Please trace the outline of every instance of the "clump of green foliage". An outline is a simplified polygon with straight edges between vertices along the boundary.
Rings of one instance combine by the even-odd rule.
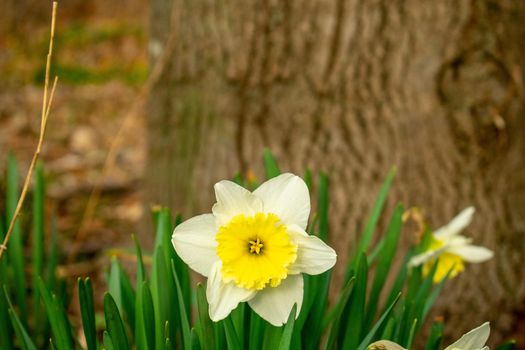
[[[225,320],[215,323],[210,320],[204,285],[192,283],[188,268],[177,255],[170,241],[174,226],[181,222],[180,216],[172,218],[167,207],[152,211],[156,235],[154,250],[150,253],[151,269],[146,268],[140,244],[133,237],[137,266],[132,279],[116,258],[112,258],[107,280],[108,290],[103,299],[103,322],[96,322],[100,315],[94,306],[95,296],[90,278],[79,278],[77,282],[82,328],[80,332],[73,326],[68,314],[72,281],[58,280],[56,272],[59,256],[56,225],[49,224],[50,239],[44,239],[47,226],[44,213],[45,183],[42,166],[38,165],[35,172],[31,207],[25,208],[32,213],[32,219],[17,224],[9,245],[8,254],[0,262],[0,348],[8,350],[18,348],[30,350],[40,348],[64,350],[85,348],[89,350],[164,349],[351,349],[364,350],[375,340],[388,339],[410,349],[426,320],[447,279],[436,285],[432,283],[435,268],[425,277],[420,268],[408,269],[406,262],[425,247],[425,240],[402,255],[398,247],[402,225],[403,205],[399,204],[392,209],[386,231],[380,236],[376,226],[382,215],[386,215],[384,206],[395,172],[390,172],[380,190],[367,222],[347,259],[340,257],[339,263],[347,261],[343,286],[331,306],[328,299],[332,270],[316,276],[304,276],[304,302],[296,320],[294,307],[287,323],[282,327],[271,326],[242,302]],[[303,176],[311,192],[316,194],[317,211],[312,217],[307,231],[325,241],[329,240],[329,181],[326,173],[315,176],[308,170]],[[4,236],[18,199],[18,174],[15,158],[9,156],[5,185],[5,215],[0,216],[0,239]],[[424,350],[437,350],[441,348],[443,325],[442,321],[434,321]],[[268,151],[263,156],[267,179],[280,174],[279,168],[273,156]],[[237,176],[234,180],[246,187],[257,186]],[[515,345],[510,341],[497,349],[512,349]],[[393,261],[401,258],[404,263],[394,270]],[[385,281],[393,276],[394,282],[387,289]],[[25,241],[30,249],[24,250]]]

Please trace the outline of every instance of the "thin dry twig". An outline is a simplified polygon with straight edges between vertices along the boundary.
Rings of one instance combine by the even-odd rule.
[[[12,218],[11,219],[8,230],[2,244],[0,246],[0,259],[1,259],[5,250],[7,250],[7,245],[11,236],[17,219],[20,214],[32,177],[33,171],[40,154],[44,138],[51,106],[57,84],[58,78],[55,76],[50,93],[48,98],[50,68],[53,49],[53,43],[55,28],[57,2],[53,2],[51,25],[51,30],[48,53],[46,62],[46,66],[43,101],[42,106],[40,131],[37,146],[29,167],[18,203]]]

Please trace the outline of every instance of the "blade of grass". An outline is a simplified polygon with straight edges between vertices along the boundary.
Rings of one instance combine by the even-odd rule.
[[[329,314],[326,321],[323,323],[326,324],[322,327],[323,331],[332,322],[332,326],[328,336],[328,340],[326,344],[325,349],[334,349],[336,341],[339,338],[339,334],[341,330],[341,324],[343,317],[343,313],[347,306],[354,287],[355,281],[355,277],[352,277],[346,284],[336,305],[333,310]]]
[[[427,342],[425,346],[425,350],[439,350],[440,347],[443,334],[443,323],[441,322],[433,322],[431,330]]]
[[[130,349],[124,325],[121,318],[119,310],[111,294],[106,293],[104,297],[104,310],[107,332],[115,349],[122,350],[128,350]]]
[[[97,350],[97,337],[95,319],[95,313],[93,301],[93,291],[90,278],[83,279],[79,278],[78,283],[79,301],[82,320],[84,335],[86,340],[87,350]]]
[[[270,179],[279,175],[280,171],[276,160],[272,153],[267,149],[266,148],[263,152],[263,160],[266,178]]]
[[[119,272],[122,296],[122,306],[127,320],[127,324],[131,327],[129,328],[134,331],[133,327],[135,323],[135,312],[136,294],[133,288],[129,277],[127,273],[119,264],[120,274]]]
[[[121,270],[117,259],[114,255],[111,259],[111,267],[109,275],[108,284],[109,291],[118,308],[121,315],[123,315],[122,296],[122,291],[121,280],[120,276]]]
[[[171,260],[171,268],[176,287],[177,294],[177,298],[179,305],[179,310],[181,327],[184,349],[191,350],[191,332],[189,322],[188,314],[186,313],[186,309],[179,280],[176,271],[175,264],[173,260]]]
[[[263,344],[263,350],[272,350],[278,348],[282,335],[283,330],[282,327],[276,327],[266,322],[265,332]]]
[[[376,269],[371,291],[370,290],[365,327],[368,330],[372,323],[376,313],[380,295],[390,271],[390,268],[396,252],[401,230],[402,221],[402,217],[404,209],[402,205],[398,204],[393,214],[388,227],[384,243],[381,250],[378,264]]]
[[[349,280],[351,272],[356,269],[359,259],[359,253],[363,252],[367,252],[370,244],[382,211],[396,171],[393,167],[389,172],[389,173],[380,190],[371,212],[370,216],[355,249],[354,253],[350,255],[353,256],[348,265],[345,280]]]
[[[148,347],[144,347],[144,349],[154,350],[155,348],[156,337],[155,330],[155,314],[153,300],[151,292],[148,284],[145,280],[141,287],[141,307],[138,307],[137,310],[141,311],[141,316],[145,340],[144,344]]]
[[[35,171],[33,193],[33,219],[32,254],[32,267],[33,307],[32,313],[35,321],[35,328],[39,329],[42,325],[41,321],[43,317],[41,313],[39,301],[40,297],[38,293],[38,278],[43,276],[44,254],[44,229],[45,225],[44,221],[45,211],[44,203],[45,193],[45,184],[42,164],[39,162],[36,166]]]
[[[319,176],[318,204],[319,220],[319,229],[318,234],[319,238],[326,242],[328,239],[328,232],[329,228],[328,225],[329,195],[329,183],[328,176],[324,173],[320,173]]]
[[[387,320],[390,313],[399,299],[400,295],[401,294],[399,294],[392,304],[391,304],[379,319],[374,326],[370,331],[363,339],[357,348],[357,350],[365,350],[370,343],[371,343],[374,338],[374,337],[377,332],[382,326],[386,320]]]
[[[257,339],[262,339],[264,332],[265,327],[263,319],[256,313],[250,309],[250,320],[249,343],[249,350],[261,350],[262,343]]]
[[[132,235],[132,239],[134,243],[135,247],[137,262],[136,283],[136,289],[138,290],[140,285],[142,285],[143,281],[147,278],[145,270],[142,256],[142,252],[139,241],[135,235]]]
[[[207,302],[205,290],[203,285],[199,283],[196,288],[197,309],[198,313],[200,342],[203,349],[208,350],[212,350],[217,348],[215,343],[214,326],[211,320],[208,315],[208,302]]]
[[[67,319],[67,315],[60,300],[47,289],[42,279],[38,279],[38,284],[39,292],[44,302],[46,313],[50,323],[55,345],[60,350],[68,350],[73,348],[73,340],[71,332],[71,327]]]
[[[36,350],[36,347],[32,341],[27,331],[22,323],[18,317],[9,298],[6,286],[5,285],[3,289],[5,298],[8,306],[8,312],[11,319],[12,324],[14,331],[22,349],[25,350]]]
[[[407,349],[411,349],[418,325],[418,319],[416,318],[414,318],[412,324],[412,325],[410,328],[410,330],[407,342]]]
[[[191,350],[200,350],[201,348],[200,344],[199,337],[195,328],[192,328],[191,331]]]
[[[297,310],[297,304],[294,304],[294,305],[291,311],[286,324],[283,331],[279,345],[279,350],[286,350],[290,349],[291,345],[292,336],[295,323],[296,316]]]
[[[104,331],[103,336],[103,340],[104,350],[115,350],[113,343],[109,334],[107,331]]]
[[[49,245],[48,257],[47,276],[47,288],[51,291],[55,290],[56,285],[57,281],[56,271],[58,263],[58,253],[59,255],[58,246],[58,241],[57,222],[56,215],[53,215],[51,221],[51,237]]]
[[[368,272],[367,259],[366,255],[362,253],[357,266],[357,270],[355,287],[350,297],[348,312],[348,317],[346,323],[346,330],[343,334],[345,336],[341,339],[344,349],[355,349],[361,340],[361,335],[363,332],[364,314],[366,302],[366,296]]]
[[[319,326],[319,320],[322,320],[326,310],[326,306],[328,303],[328,295],[332,271],[330,270],[316,276],[307,276],[315,279],[316,285],[315,295],[313,297],[313,302],[306,321],[302,330],[303,338],[306,342],[302,345],[308,349],[318,349],[323,333],[323,328]]]
[[[10,320],[12,321],[12,317],[9,313],[9,309],[6,297],[7,290],[6,293],[0,293],[0,349],[13,350],[12,327]],[[0,285],[4,285],[4,290],[7,286],[2,283]],[[4,261],[0,261],[0,265],[2,265]]]
[[[24,259],[24,254],[20,222],[14,218],[17,209],[19,197],[18,182],[18,172],[17,163],[13,154],[10,153],[8,156],[6,190],[6,216],[9,221],[16,220],[13,226],[10,241],[10,247],[8,250],[9,264],[12,269],[12,276],[14,280],[15,299],[20,311],[20,318],[23,325],[27,328],[28,322],[28,313],[26,295],[26,289]]]
[[[497,347],[496,350],[512,350],[516,348],[516,342],[515,340],[511,340]]]
[[[224,319],[223,324],[226,336],[226,340],[228,345],[228,349],[242,349],[242,346],[237,335],[231,317],[226,317],[228,318]]]

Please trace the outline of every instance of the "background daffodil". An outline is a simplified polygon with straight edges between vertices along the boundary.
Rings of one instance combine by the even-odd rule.
[[[490,326],[488,322],[487,322],[463,335],[460,339],[455,342],[444,349],[445,350],[489,350],[489,347],[485,345],[487,341],[490,334]],[[368,350],[407,350],[396,343],[387,340],[382,340],[369,345]]]
[[[177,226],[173,232],[172,241],[177,254],[194,270],[208,278],[206,294],[209,304],[209,314],[212,320],[217,321],[225,318],[241,302],[247,302],[254,311],[273,325],[280,326],[286,322],[294,304],[297,304],[297,316],[303,300],[303,273],[314,275],[322,273],[334,266],[336,259],[336,252],[317,237],[308,235],[305,231],[310,213],[310,196],[305,182],[299,177],[287,172],[264,183],[253,192],[247,190],[231,181],[221,181],[215,185],[216,203],[213,207],[211,214],[205,214],[194,217]]]
[[[472,207],[468,207],[455,217],[446,225],[433,232],[431,239],[426,251],[413,257],[408,264],[412,267],[422,265],[424,274],[428,274],[431,270],[437,258],[438,259],[436,271],[434,275],[434,282],[437,283],[443,279],[448,274],[451,279],[464,270],[464,263],[479,263],[488,260],[493,257],[493,252],[485,247],[477,246],[471,244],[471,239],[459,234],[463,229],[471,223],[473,214],[476,210]]]

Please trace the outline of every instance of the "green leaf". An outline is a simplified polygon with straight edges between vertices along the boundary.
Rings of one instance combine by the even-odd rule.
[[[7,301],[7,290],[6,293],[0,293],[0,349],[4,349],[9,350],[13,349],[12,328],[11,324],[13,319],[9,313],[9,309]],[[7,286],[3,284],[2,280],[4,277],[0,276],[0,284],[6,288]],[[0,262],[0,268],[1,268],[5,260],[3,258]],[[4,274],[0,272],[0,275]],[[11,322],[9,321],[11,317]]]
[[[201,348],[199,340],[199,337],[195,328],[192,328],[191,331],[191,350],[200,350]]]
[[[57,280],[56,271],[58,263],[58,240],[57,223],[56,214],[52,216],[51,225],[51,239],[49,245],[48,259],[47,270],[47,286],[48,290],[52,291],[56,289]]]
[[[328,239],[328,223],[329,193],[329,183],[327,175],[322,172],[319,176],[319,187],[318,200],[319,222],[319,230],[318,235],[325,243]]]
[[[37,349],[27,331],[15,312],[8,295],[6,286],[4,286],[4,294],[9,307],[8,311],[15,333],[20,345],[23,350],[35,350]]]
[[[319,326],[319,320],[322,320],[325,313],[328,302],[328,295],[332,271],[330,270],[316,276],[303,276],[304,280],[310,279],[315,288],[311,288],[309,292],[312,296],[311,306],[308,313],[306,315],[306,321],[302,330],[303,339],[307,340],[302,345],[308,349],[318,349],[323,333],[323,328]],[[300,319],[296,321],[297,326],[296,327],[300,325],[299,321],[303,315],[303,311],[301,308]]]
[[[392,287],[388,295],[385,308],[393,302],[397,297],[397,296],[402,290],[405,284],[406,279],[408,274],[408,263],[414,253],[411,249],[406,255],[398,271]]]
[[[414,318],[412,324],[412,325],[410,328],[410,330],[407,342],[406,343],[407,348],[410,349],[411,349],[413,342],[414,337],[417,329],[418,323],[418,319],[416,318]]]
[[[146,278],[146,274],[143,261],[142,253],[139,241],[135,235],[132,235],[132,239],[134,242],[136,254],[137,263],[136,284],[136,289],[138,290],[141,285]]]
[[[297,304],[294,304],[294,305],[291,311],[286,324],[284,328],[279,345],[279,350],[286,350],[290,349],[293,331],[295,323],[296,316],[297,310]]]
[[[239,341],[242,347],[244,348],[245,340],[245,334],[244,330],[246,313],[246,303],[239,303],[237,307],[231,312],[229,316],[231,319],[236,333]]]
[[[438,350],[440,349],[443,333],[443,323],[441,322],[434,322],[432,325],[431,331],[426,343],[425,350]]]
[[[60,350],[68,350],[73,348],[73,340],[71,332],[71,327],[67,318],[67,315],[61,302],[54,294],[50,293],[41,279],[39,279],[38,284],[39,292],[44,302],[46,313],[50,323],[55,345]]]
[[[196,294],[198,313],[198,317],[199,321],[198,326],[198,332],[200,339],[200,343],[203,349],[208,350],[212,350],[217,348],[215,342],[215,338],[214,333],[213,324],[211,320],[208,315],[208,303],[206,297],[205,290],[202,284],[198,283],[196,289]],[[251,339],[251,332],[250,337]]]
[[[128,350],[130,349],[125,330],[124,325],[121,318],[119,310],[111,294],[106,293],[104,297],[104,311],[106,324],[106,328],[114,348],[120,350]]]
[[[398,300],[399,300],[400,294],[399,294],[392,304],[391,304],[379,319],[374,326],[361,342],[359,346],[358,345],[357,350],[365,350],[367,347],[372,341],[374,337],[377,332],[388,318],[388,317]]]
[[[120,279],[122,298],[122,305],[129,325],[131,326],[135,324],[135,309],[136,295],[131,283],[131,282],[127,273],[119,264],[120,272]]]
[[[262,339],[264,334],[265,328],[265,321],[256,313],[250,309],[250,322],[249,339],[248,346],[249,350],[260,350],[262,346],[262,342],[258,341],[258,339]]]
[[[144,281],[137,292],[136,318],[137,322],[135,331],[137,342],[137,348],[149,350],[154,350],[155,348],[156,337],[155,328],[155,314],[152,296],[148,283]]]
[[[103,336],[103,343],[105,350],[119,350],[115,348],[108,332],[106,331],[104,331]]]
[[[21,321],[24,326],[28,326],[28,313],[26,295],[26,289],[24,259],[24,253],[22,239],[22,234],[19,220],[17,219],[9,241],[7,252],[9,259],[9,265],[12,269],[14,282],[16,303],[20,311],[20,317]],[[10,153],[8,157],[6,189],[6,214],[7,222],[10,222],[15,212],[19,198],[18,181],[18,173],[17,164],[14,156]]]
[[[263,344],[263,349],[266,350],[272,350],[278,348],[281,340],[283,329],[283,327],[276,327],[266,322],[265,321],[266,326]]]
[[[242,349],[242,346],[238,336],[236,333],[231,317],[227,317],[223,322],[224,327],[226,336],[226,340],[228,345],[228,349]]]
[[[425,297],[423,310],[421,316],[422,323],[424,322],[427,316],[431,309],[441,292],[444,286],[449,279],[450,274],[452,271],[453,266],[447,274],[433,289],[430,295],[426,298]]]
[[[372,211],[355,250],[354,253],[367,252],[370,244],[382,211],[395,174],[395,168],[392,168],[381,188],[378,196],[372,209]],[[348,266],[345,279],[348,280],[351,276],[351,271],[355,270],[359,260],[359,255],[351,254],[352,258]]]
[[[497,347],[496,350],[512,350],[516,348],[516,344],[515,340],[511,340]]]
[[[181,286],[184,290],[183,294],[188,293],[189,285],[189,274],[186,267],[175,253],[171,240],[171,236],[173,229],[170,212],[165,207],[158,210],[156,226],[156,244],[153,255],[153,264],[151,276],[151,290],[155,307],[156,327],[156,343],[157,349],[160,349],[165,342],[166,338],[170,338],[170,343],[176,343],[178,338],[177,333],[181,326],[180,321],[175,283],[171,271],[171,259],[175,259],[175,265]],[[191,294],[186,296],[189,306]],[[182,281],[184,278],[184,288]]]
[[[91,279],[87,278],[83,281],[80,277],[78,281],[79,301],[84,333],[88,350],[97,350],[97,336],[95,320],[95,313],[93,299],[93,291],[91,283]]]
[[[362,253],[357,266],[356,282],[355,287],[350,297],[348,318],[346,324],[346,330],[344,334],[344,338],[342,340],[344,349],[355,349],[361,340],[361,333],[363,332],[364,314],[366,302],[367,279],[368,273],[367,259],[365,254]]]
[[[380,295],[390,271],[391,266],[396,252],[402,225],[402,217],[404,209],[402,205],[398,204],[393,214],[388,227],[386,236],[379,255],[379,259],[375,274],[373,283],[369,298],[367,312],[367,317],[365,326],[367,330],[372,323],[376,313]]]
[[[33,224],[32,247],[32,276],[33,298],[33,308],[32,312],[35,322],[35,328],[41,329],[43,316],[40,309],[40,297],[38,293],[38,278],[43,277],[44,255],[44,230],[45,225],[44,221],[45,213],[45,208],[44,204],[45,196],[45,184],[42,164],[39,161],[35,167],[33,193]]]
[[[121,282],[121,276],[120,278],[121,270],[117,259],[114,255],[111,258],[111,266],[108,283],[109,293],[110,293],[118,308],[121,315],[123,315],[122,289]]]
[[[280,171],[276,160],[270,151],[271,150],[265,149],[263,152],[263,161],[265,170],[265,174],[267,179],[270,179],[279,175]]]
[[[303,178],[307,186],[310,193],[312,192],[312,186],[313,182],[312,171],[309,169],[307,169],[304,174],[304,176]]]
[[[172,296],[176,298],[172,290],[173,287],[171,283],[172,279],[169,274],[164,257],[164,251],[161,244],[158,249],[156,249],[153,256],[152,279],[151,293],[155,311],[155,324],[157,349],[161,349],[161,344],[165,344],[165,339],[170,335],[164,333],[166,323],[169,319],[169,312],[178,313],[178,310],[173,310],[170,305]]]
[[[179,280],[176,272],[175,265],[173,260],[171,260],[171,268],[172,272],[175,282],[177,294],[177,298],[179,305],[180,322],[182,329],[182,334],[184,349],[191,350],[191,332],[189,322],[188,314],[186,313],[186,309]]]
[[[354,286],[356,278],[352,277],[346,284],[342,291],[341,295],[336,305],[332,311],[328,315],[324,323],[323,330],[331,323],[332,325],[331,329],[329,333],[328,338],[325,349],[334,349],[336,340],[339,338],[339,334],[343,329],[341,324],[344,320],[343,313],[347,308]]]

